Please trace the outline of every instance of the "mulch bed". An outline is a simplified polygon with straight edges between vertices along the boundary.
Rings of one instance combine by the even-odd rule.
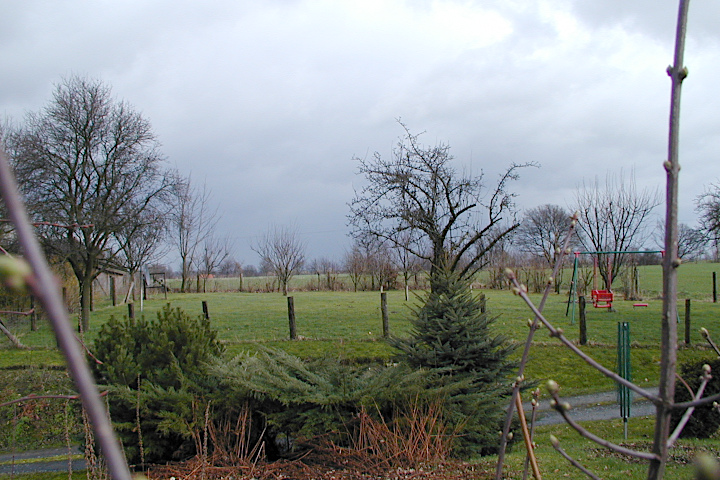
[[[480,478],[491,478],[493,472],[486,466],[457,461],[444,461],[429,465],[411,467],[406,466],[391,465],[386,461],[361,454],[356,451],[338,448],[317,448],[294,460],[281,460],[273,462],[246,463],[231,465],[218,465],[217,461],[203,461],[197,457],[186,462],[153,467],[147,472],[148,480],[197,480],[201,479],[210,480],[380,480],[421,480],[426,479],[449,480],[476,480]]]

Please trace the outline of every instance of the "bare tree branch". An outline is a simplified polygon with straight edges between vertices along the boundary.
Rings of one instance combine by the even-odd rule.
[[[626,448],[608,441],[590,432],[578,424],[569,416],[568,411],[570,407],[566,402],[562,402],[556,391],[550,391],[553,398],[552,406],[563,418],[569,426],[576,430],[580,435],[602,446],[624,455],[647,460],[657,460],[658,458],[656,454],[649,452],[641,452]]]
[[[371,236],[389,241],[394,246],[405,249],[414,255],[430,262],[431,278],[438,268],[448,268],[468,277],[482,266],[482,259],[497,242],[516,228],[514,194],[508,191],[508,183],[518,178],[518,170],[535,164],[513,164],[503,173],[495,186],[488,192],[483,183],[483,176],[457,172],[453,167],[449,144],[423,146],[403,123],[399,122],[405,134],[398,142],[389,159],[375,153],[371,159],[358,159],[359,171],[369,183],[357,192],[349,205],[351,212],[348,218],[355,237]],[[482,245],[471,255],[469,250],[478,245]],[[489,194],[490,200],[486,204],[482,199]],[[409,243],[405,239],[409,234],[413,241]]]
[[[675,429],[667,441],[668,448],[672,447],[686,425],[695,409],[695,406],[689,406],[681,418]],[[701,398],[708,383],[711,378],[709,365],[705,365],[703,368],[702,380],[697,392],[693,395],[693,400],[697,401]],[[673,407],[678,408],[677,404]]]
[[[567,454],[561,446],[557,438],[552,435],[551,434],[550,439],[554,449],[559,453],[575,467],[584,473],[590,478],[594,480],[602,480],[594,474],[576,460]]]
[[[516,383],[513,387],[510,403],[508,407],[501,438],[496,469],[496,480],[500,480],[502,477],[507,440],[511,427],[513,415],[513,410],[520,393],[520,385]],[[577,225],[577,215],[573,215],[570,222],[563,246],[557,257],[553,271],[552,276],[548,281],[540,303],[537,309],[538,313],[542,312],[547,299],[552,288],[553,280],[557,275],[560,269],[565,256],[569,250],[569,246]],[[529,326],[530,330],[528,334],[518,368],[517,378],[524,378],[524,372],[529,358],[529,354],[533,338],[535,333],[540,326],[541,317],[537,314]]]
[[[306,245],[298,237],[297,227],[283,227],[273,226],[251,247],[260,257],[263,263],[267,264],[277,276],[283,295],[287,296],[289,282],[292,277],[302,266],[305,260],[305,253]]]

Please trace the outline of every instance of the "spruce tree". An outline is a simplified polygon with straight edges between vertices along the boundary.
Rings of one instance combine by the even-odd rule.
[[[411,337],[407,339],[396,339],[393,343],[402,353],[402,359],[414,368],[425,369],[438,377],[436,388],[448,392],[448,385],[454,385],[446,399],[447,419],[458,435],[456,454],[463,455],[493,452],[497,445],[497,432],[501,425],[506,398],[510,390],[509,376],[514,367],[508,357],[514,348],[503,336],[493,334],[490,328],[495,319],[488,314],[483,307],[483,301],[473,294],[468,280],[459,278],[456,273],[441,271],[432,278],[432,288],[423,305],[413,312]]]

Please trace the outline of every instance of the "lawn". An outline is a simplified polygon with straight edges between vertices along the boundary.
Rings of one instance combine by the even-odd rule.
[[[218,332],[228,355],[255,350],[259,344],[282,349],[302,357],[329,355],[360,360],[380,359],[387,362],[393,358],[393,349],[383,340],[379,292],[307,292],[293,292],[299,341],[289,341],[287,299],[278,293],[249,293],[233,292],[169,294],[167,302],[161,295],[153,295],[141,304],[135,303],[136,314],[152,318],[167,303],[194,315],[202,315],[202,301],[207,303],[212,325]],[[637,382],[656,384],[659,356],[661,301],[654,293],[659,284],[659,266],[641,267],[642,287],[648,307],[635,307],[633,302],[617,298],[614,310],[587,308],[588,344],[586,351],[613,368],[618,322],[630,322],[633,373]],[[715,338],[720,338],[720,325],[716,320],[720,307],[711,301],[711,278],[718,264],[684,264],[680,270],[680,290],[686,292],[691,300],[691,347],[684,346],[685,304],[681,301],[679,307],[680,360],[709,356],[699,332],[700,327],[706,327]],[[612,388],[612,384],[587,367],[581,365],[541,329],[536,334],[527,376],[540,380],[553,378],[565,385],[568,392],[579,393]],[[31,350],[0,349],[0,368],[25,365],[62,365],[62,360],[55,347],[54,338],[44,321],[37,332],[30,332],[26,318],[9,323],[14,332]],[[497,317],[494,327],[497,332],[518,343],[524,343],[530,313],[519,297],[506,290],[482,290],[491,314]],[[400,336],[409,335],[412,309],[418,306],[423,293],[412,294],[407,302],[402,291],[388,291],[390,334]],[[574,319],[567,303],[567,294],[552,294],[545,307],[546,316],[557,326],[563,328],[567,337],[575,341],[579,338],[579,316],[577,310]],[[109,306],[106,299],[99,299],[91,320],[91,330],[84,335],[85,343],[91,347],[95,335],[111,316],[121,317],[127,315],[127,305]],[[531,295],[538,302],[540,295]]]
[[[535,437],[538,462],[543,478],[587,478],[578,470],[573,467],[555,451],[549,440],[550,435],[554,435],[560,442],[560,446],[571,456],[591,471],[605,480],[626,480],[630,478],[645,478],[647,471],[647,463],[640,461],[627,459],[580,437],[572,428],[565,424],[537,427]],[[582,422],[583,426],[593,433],[614,443],[638,450],[649,451],[652,443],[654,424],[654,417],[632,418],[628,424],[628,440],[623,439],[623,425],[621,419],[606,421]],[[679,480],[690,480],[695,478],[692,462],[697,453],[704,452],[717,456],[720,446],[717,439],[706,440],[680,439],[673,450],[667,466],[665,478]],[[506,478],[522,478],[525,449],[518,446],[507,457]],[[491,468],[496,464],[496,457],[491,457],[483,460],[483,464]]]

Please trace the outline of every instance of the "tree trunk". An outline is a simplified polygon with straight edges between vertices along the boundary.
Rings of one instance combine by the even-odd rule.
[[[92,290],[92,279],[85,278],[80,284],[80,327],[83,333],[89,331],[90,313]]]
[[[182,263],[181,282],[180,293],[186,293],[189,286],[189,266],[187,260],[183,258]]]

